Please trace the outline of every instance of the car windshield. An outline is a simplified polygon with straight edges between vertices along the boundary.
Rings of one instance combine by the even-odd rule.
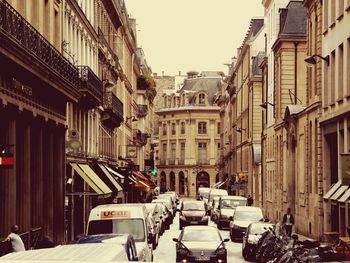
[[[195,210],[204,211],[205,209],[204,204],[202,203],[192,202],[194,203],[190,202],[184,202],[183,205],[183,209],[181,210]]]
[[[234,220],[244,221],[248,221],[257,222],[264,218],[263,217],[261,213],[262,212],[256,211],[236,211],[234,214]]]
[[[87,235],[106,234],[130,234],[134,236],[135,241],[144,241],[145,237],[144,224],[142,219],[114,219],[112,220],[95,220],[89,222],[88,231]]]
[[[252,224],[250,230],[250,234],[255,235],[259,235],[263,234],[266,230],[267,228],[272,227],[272,225],[258,224]]]
[[[221,204],[220,208],[234,209],[235,208],[238,206],[246,206],[246,200],[235,200],[225,199],[227,200],[223,199],[225,200],[221,200]]]
[[[221,241],[221,238],[217,230],[204,230],[200,228],[198,229],[189,229],[191,230],[185,229],[182,237],[182,241]]]

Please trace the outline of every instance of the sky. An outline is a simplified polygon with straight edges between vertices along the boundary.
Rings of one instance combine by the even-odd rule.
[[[189,70],[204,71],[222,71],[227,74],[227,68],[224,64],[231,61],[231,58],[237,54],[237,48],[241,46],[245,35],[248,29],[251,17],[262,17],[264,12],[261,0],[125,0],[127,10],[131,17],[136,19],[137,27],[137,36],[138,46],[143,48],[147,62],[154,73],[161,75],[164,70],[164,75],[178,75],[180,70],[183,75]]]

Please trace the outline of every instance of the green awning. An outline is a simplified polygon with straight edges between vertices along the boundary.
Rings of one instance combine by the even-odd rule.
[[[103,195],[106,197],[109,195],[111,195],[112,191],[98,176],[90,167],[90,166],[86,164],[70,163],[72,167],[83,179],[98,195]]]

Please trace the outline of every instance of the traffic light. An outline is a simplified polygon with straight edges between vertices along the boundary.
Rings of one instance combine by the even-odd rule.
[[[158,174],[158,170],[155,166],[155,168],[153,168],[152,173],[153,176],[156,176]]]

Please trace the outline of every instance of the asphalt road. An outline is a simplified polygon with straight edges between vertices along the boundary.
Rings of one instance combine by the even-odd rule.
[[[176,255],[175,243],[171,238],[178,238],[180,233],[179,226],[179,213],[177,213],[173,223],[170,227],[170,229],[165,231],[165,233],[161,236],[158,247],[154,251],[154,261],[157,262],[168,262],[166,263],[175,262]],[[228,255],[227,262],[233,262],[237,263],[242,262],[247,262],[243,259],[241,251],[242,247],[242,243],[239,243],[230,241],[226,243]],[[223,238],[229,238],[229,230],[219,230]],[[210,221],[208,225],[216,227],[216,224]]]

